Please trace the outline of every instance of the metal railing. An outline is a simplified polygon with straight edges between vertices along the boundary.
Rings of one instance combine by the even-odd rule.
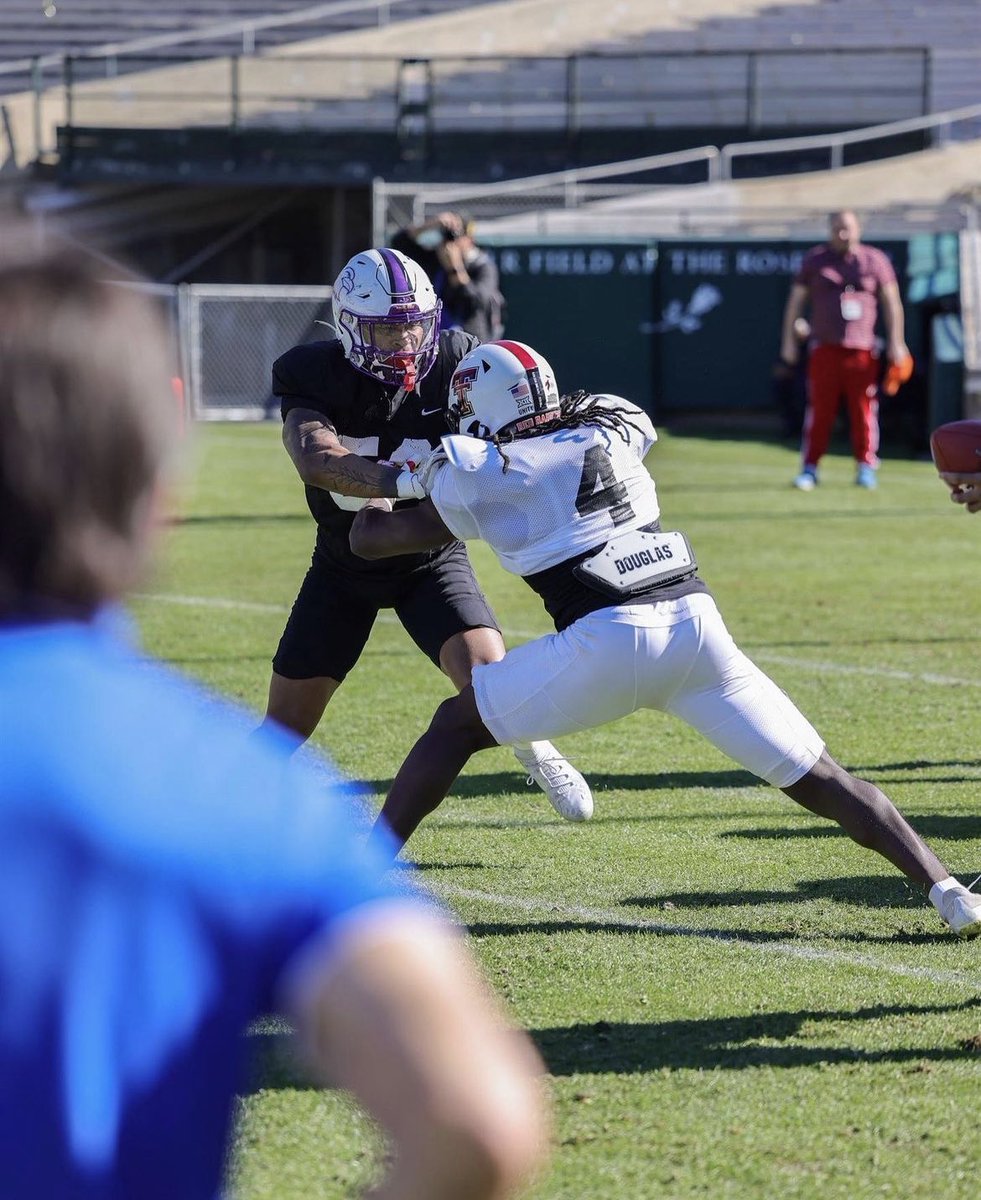
[[[466,184],[394,184],[377,177],[372,183],[372,211],[373,245],[383,245],[392,229],[399,226],[418,225],[440,208],[461,204],[478,217],[507,209],[507,199],[519,199],[522,209],[543,202],[569,208],[614,195],[648,190],[643,185],[593,188],[591,184],[629,176],[642,176],[685,165],[705,163],[705,183],[719,179],[720,150],[713,146],[703,146],[688,150],[575,169],[564,170],[482,185]],[[395,217],[391,211],[401,197],[408,202]]]
[[[981,105],[972,105],[920,118],[813,137],[732,143],[722,147],[704,146],[674,154],[651,156],[518,178],[486,185],[451,183],[392,183],[377,177],[372,184],[373,239],[381,245],[395,228],[419,224],[443,207],[461,206],[485,220],[549,209],[538,221],[539,233],[559,216],[556,210],[569,210],[603,201],[637,199],[631,216],[622,205],[619,213],[603,212],[606,227],[621,226],[636,218],[644,199],[655,193],[656,181],[629,187],[611,182],[683,164],[705,161],[706,179],[692,182],[731,182],[733,161],[744,155],[777,156],[800,150],[827,150],[831,171],[844,167],[844,147],[899,137],[906,133],[930,129],[932,145],[946,145],[954,126],[976,122],[981,126]],[[708,204],[700,214],[687,205],[676,217],[683,227],[687,215],[699,217],[693,224],[702,225],[706,217],[718,225],[738,223],[738,215],[727,214],[718,204]],[[956,216],[955,227],[968,227],[978,217],[971,206],[920,205],[943,217],[948,226]],[[788,208],[770,214],[781,224],[802,216],[801,211]],[[897,147],[895,154],[908,152],[905,147]]]
[[[738,157],[779,155],[811,150],[828,150],[830,170],[840,169],[844,164],[844,147],[891,138],[918,131],[931,131],[931,146],[946,145],[953,125],[969,122],[977,122],[981,134],[981,103],[945,112],[833,134],[728,144],[721,149],[720,179],[733,179],[732,163]]]
[[[84,52],[86,58],[105,59],[107,78],[117,74],[119,58],[130,55],[138,56],[175,46],[233,38],[241,40],[242,55],[252,55],[256,50],[255,36],[257,32],[314,22],[332,16],[375,9],[377,13],[377,26],[382,27],[390,22],[392,8],[411,3],[415,0],[332,0],[332,2],[305,6],[287,13],[229,21],[98,46]],[[0,76],[35,71],[39,68],[61,65],[69,54],[65,50],[42,55],[0,62]]]

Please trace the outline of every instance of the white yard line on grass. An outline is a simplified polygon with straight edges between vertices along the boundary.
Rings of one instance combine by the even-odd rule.
[[[289,611],[289,606],[283,605],[235,600],[217,597],[189,596],[170,593],[135,593],[133,598],[141,601],[172,604],[180,606],[268,613],[283,613]]]
[[[972,679],[929,673],[920,673],[886,668],[855,666],[831,662],[802,659],[761,650],[753,652],[750,657],[765,662],[788,666],[796,669],[815,672],[866,676],[910,682],[916,682],[946,686],[981,686],[981,678]]]
[[[470,899],[516,911],[602,923],[621,928],[672,936],[703,938],[755,951],[811,961],[825,961],[892,974],[981,989],[981,976],[958,971],[946,971],[887,962],[871,955],[785,943],[766,943],[723,931],[627,917],[618,912],[565,904],[546,898],[522,898],[444,884],[432,889],[447,898]],[[881,668],[854,667],[843,664],[799,660],[788,656],[757,654],[759,658],[800,669],[843,674],[858,674],[884,678],[944,685],[978,686],[981,680],[904,672]],[[290,606],[219,598],[163,593],[138,594],[139,600],[191,607],[265,613],[286,613]],[[506,636],[521,638],[539,637],[541,632],[505,629]],[[397,623],[397,618],[383,614],[379,619],[387,623]]]
[[[443,898],[474,900],[511,910],[549,917],[571,919],[615,926],[620,929],[664,935],[712,940],[751,951],[819,962],[828,962],[949,985],[953,984],[981,990],[981,975],[955,970],[951,971],[893,963],[868,954],[805,946],[784,942],[761,942],[737,933],[627,917],[619,912],[566,904],[545,898],[527,898],[510,896],[444,883],[428,885]],[[965,949],[972,943],[964,942]]]
[[[959,677],[930,673],[911,672],[881,667],[856,666],[827,661],[802,659],[757,649],[749,656],[754,659],[803,671],[841,675],[851,675],[943,686],[981,687],[981,677]],[[139,593],[135,598],[143,601],[165,603],[183,606],[265,613],[284,613],[289,611],[289,605],[260,603],[215,597],[194,596],[169,593]],[[514,628],[503,628],[505,637],[528,640],[542,636],[547,630],[526,630]],[[382,613],[377,620],[385,624],[398,624],[398,619],[393,615]]]

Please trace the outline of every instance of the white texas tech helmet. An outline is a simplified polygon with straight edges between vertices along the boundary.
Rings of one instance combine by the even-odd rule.
[[[504,340],[483,343],[466,354],[460,361],[450,381],[448,422],[455,432],[487,439],[497,434],[507,433],[513,436],[528,431],[557,417],[560,411],[560,398],[554,374],[546,359],[527,345],[516,341]]]
[[[383,383],[411,390],[431,369],[436,359],[441,305],[429,279],[419,265],[399,252],[388,248],[369,249],[352,257],[339,274],[333,286],[332,304],[334,327],[349,362],[359,371]],[[378,325],[422,325],[422,334],[418,346],[378,346],[376,332]]]

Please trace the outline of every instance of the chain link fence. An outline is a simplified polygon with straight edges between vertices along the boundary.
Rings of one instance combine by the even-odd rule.
[[[181,359],[190,415],[198,419],[260,419],[279,410],[269,388],[272,362],[292,346],[332,336],[329,287],[302,287],[259,285],[194,285],[179,286]]]
[[[271,367],[275,359],[294,346],[334,336],[330,304],[332,288],[255,285],[126,283],[122,285],[150,296],[158,303],[173,332],[180,373],[178,381],[187,416],[202,420],[254,420],[278,414],[278,403],[271,394]]]

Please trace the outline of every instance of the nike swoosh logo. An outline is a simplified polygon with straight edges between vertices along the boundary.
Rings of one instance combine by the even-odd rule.
[[[425,416],[443,412],[442,406],[436,408],[427,410],[421,410],[421,415]]]

